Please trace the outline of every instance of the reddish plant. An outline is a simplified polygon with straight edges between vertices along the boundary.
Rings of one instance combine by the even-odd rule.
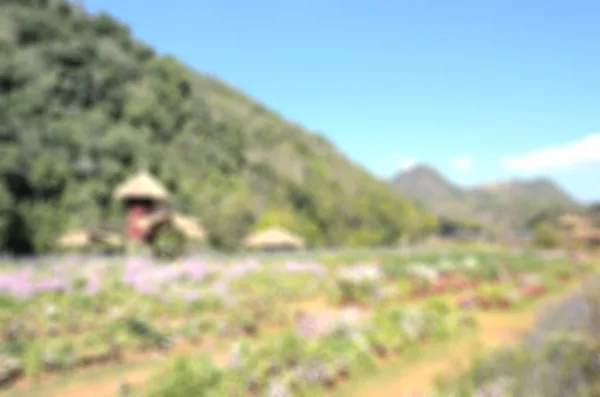
[[[561,275],[559,278],[560,281],[564,284],[569,283],[567,282],[571,281],[571,276],[569,275]]]
[[[533,298],[542,296],[546,294],[547,290],[546,286],[540,285],[536,286],[526,286],[523,288],[523,292],[525,296]]]
[[[509,299],[505,298],[500,298],[496,304],[498,308],[503,309],[507,309],[511,307],[512,306],[512,302]]]
[[[442,294],[446,292],[446,286],[442,284],[438,283],[433,288],[433,292],[436,294]]]
[[[478,299],[480,306],[484,309],[489,309],[492,307],[492,303],[490,299],[486,297],[480,296]]]
[[[411,293],[411,296],[416,298],[427,297],[430,293],[429,289],[425,287],[420,287],[418,288],[414,288]]]

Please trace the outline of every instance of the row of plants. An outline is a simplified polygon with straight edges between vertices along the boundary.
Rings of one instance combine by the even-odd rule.
[[[92,295],[84,293],[81,288],[74,288],[68,291],[56,290],[37,294],[26,300],[12,298],[8,296],[0,297],[0,305],[3,309],[0,314],[0,337],[5,342],[18,337],[29,340],[39,338],[70,336],[87,333],[92,330],[109,326],[115,317],[137,315],[156,323],[169,324],[202,314],[210,318],[216,313],[227,313],[237,306],[243,306],[248,299],[265,302],[276,300],[297,299],[316,292],[320,286],[304,275],[277,275],[264,271],[259,274],[232,280],[227,283],[214,278],[210,281],[217,285],[207,291],[206,287],[202,290],[207,280],[192,282],[178,280],[170,282],[167,286],[153,294],[142,294],[131,288],[118,283],[107,283]]]
[[[21,339],[15,339],[3,344],[0,354],[7,360],[14,364],[11,372],[18,372],[19,376],[24,376],[35,379],[46,373],[65,371],[96,364],[112,363],[121,361],[127,351],[145,351],[157,349],[169,349],[172,345],[172,340],[167,334],[139,318],[132,317],[113,322],[107,327],[87,333],[76,338],[70,337],[47,339],[36,339],[29,341]]]
[[[390,276],[390,268],[385,264],[379,267],[374,265],[343,267],[336,274],[335,287],[329,291],[331,300],[341,305],[348,304],[372,305],[387,299],[392,300],[407,297],[420,298],[458,292],[473,291],[475,296],[471,300],[475,299],[485,308],[493,306],[510,307],[514,305],[519,297],[536,298],[574,279],[583,277],[593,271],[593,266],[587,262],[578,263],[561,260],[549,261],[542,258],[528,257],[524,259],[519,257],[509,262],[502,257],[496,258],[487,255],[483,260],[470,256],[453,263],[447,259],[434,264],[412,263],[406,262]],[[528,277],[538,278],[538,281],[527,281]]]
[[[522,307],[545,296],[559,291],[574,280],[580,280],[589,275],[593,269],[592,265],[577,266],[573,264],[568,268],[549,269],[542,273],[513,274],[514,277],[506,281],[480,285],[471,293],[458,299],[457,305],[464,309],[478,308],[485,310],[507,310]]]
[[[436,382],[435,389],[428,397],[465,396],[542,396],[546,397],[587,396],[591,397],[600,395],[600,289],[600,278],[596,277],[572,294],[557,304],[551,306],[538,317],[534,328],[523,342],[516,346],[501,349],[477,358],[473,363],[471,369],[457,377],[442,377]]]
[[[0,347],[0,356],[12,365],[5,370],[12,375],[4,382],[14,381],[23,376],[35,379],[45,373],[63,372],[92,365],[104,365],[116,363],[126,359],[131,355],[148,354],[159,352],[166,354],[173,348],[179,346],[200,346],[208,336],[223,341],[243,337],[259,337],[262,329],[269,325],[285,326],[290,324],[290,319],[274,305],[269,311],[266,305],[250,303],[247,307],[240,307],[229,311],[219,321],[197,315],[173,325],[169,323],[159,323],[146,320],[140,316],[123,316],[106,323],[101,327],[76,336],[69,335],[50,338],[25,339],[18,328]]]
[[[458,336],[474,325],[472,320],[462,312],[456,311],[443,301],[433,301],[411,310],[393,309],[377,310],[369,322],[356,326],[340,325],[325,335],[309,338],[303,337],[292,330],[283,332],[263,346],[253,346],[248,342],[242,342],[235,346],[229,366],[220,369],[205,357],[178,357],[157,377],[160,381],[146,386],[136,391],[137,395],[166,397],[173,396],[252,396],[256,395],[279,396],[319,396],[332,390],[347,380],[360,378],[375,373],[384,360],[401,356],[411,350],[418,349],[426,342],[446,339]]]
[[[26,299],[16,299],[6,296],[0,298],[0,328],[2,339],[0,350],[10,363],[18,362],[22,373],[31,376],[49,371],[66,370],[91,363],[111,362],[128,357],[128,353],[166,351],[171,346],[182,344],[197,345],[209,335],[225,341],[235,338],[260,336],[265,329],[279,329],[290,324],[286,303],[327,294],[338,304],[358,303],[369,308],[396,307],[403,299],[419,290],[424,290],[423,296],[475,288],[495,304],[511,294],[513,285],[499,277],[499,264],[509,271],[514,281],[524,274],[541,274],[545,288],[550,291],[569,279],[578,278],[591,269],[585,264],[573,264],[563,261],[549,261],[532,256],[525,258],[515,257],[508,264],[509,257],[484,254],[467,256],[457,253],[452,256],[423,256],[415,258],[387,257],[370,263],[350,266],[336,258],[327,264],[311,262],[295,262],[259,264],[248,261],[213,270],[205,265],[192,264],[191,271],[178,275],[175,268],[142,265],[130,268],[115,264],[93,274],[103,276],[101,286],[90,293],[90,279],[86,268],[54,269],[58,273],[69,271],[70,288],[39,292]],[[34,279],[48,277],[52,270],[43,268],[36,271]],[[150,291],[143,288],[157,279],[162,280],[157,289]],[[397,271],[392,275],[387,261],[394,262]],[[209,295],[198,292],[211,287]],[[431,265],[418,264],[431,259]],[[18,372],[12,363],[10,373]],[[530,293],[539,294],[541,290],[533,289]],[[154,334],[147,330],[160,330]]]

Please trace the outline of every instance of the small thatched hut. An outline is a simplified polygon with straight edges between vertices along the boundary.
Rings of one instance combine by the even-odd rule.
[[[249,248],[254,248],[271,250],[288,249],[300,249],[304,248],[305,244],[303,239],[284,229],[276,227],[272,227],[249,235],[245,240],[245,245]]]
[[[115,199],[123,201],[127,210],[126,227],[126,236],[129,241],[135,243],[132,247],[140,243],[149,245],[157,255],[162,256],[176,257],[183,253],[188,240],[195,240],[200,241],[204,240],[206,233],[201,223],[191,217],[180,214],[173,209],[169,193],[163,185],[146,171],[142,171],[116,188],[114,195]]]
[[[64,234],[59,237],[57,241],[58,245],[64,248],[82,248],[91,244],[91,237],[87,231],[83,230],[76,230]]]
[[[124,182],[115,189],[114,198],[124,202],[126,209],[126,234],[127,238],[133,241],[143,242],[147,240],[149,229],[140,227],[138,224],[141,219],[155,212],[159,206],[163,205],[170,200],[169,192],[157,179],[144,170]]]
[[[600,244],[600,231],[593,223],[591,218],[584,216],[572,214],[562,216],[559,220],[560,230],[564,240],[572,245],[583,246],[596,246]]]
[[[81,229],[79,230],[71,231],[59,237],[57,244],[63,248],[78,249],[87,247],[93,244],[102,244],[109,247],[117,247],[122,246],[123,242],[120,236],[114,233],[102,230],[90,229]]]
[[[589,221],[586,217],[574,214],[567,214],[560,217],[558,221],[560,228],[565,231],[570,230],[574,230],[583,228],[587,228],[589,225]]]
[[[170,195],[165,186],[152,176],[148,171],[143,170],[138,173],[115,188],[114,198],[121,201],[130,200],[136,200],[169,201]]]
[[[154,230],[163,225],[168,224],[183,233],[188,238],[194,240],[201,241],[206,237],[206,232],[204,228],[198,220],[192,217],[181,214],[168,209],[165,209],[140,218],[136,224],[141,228],[147,230]]]
[[[572,241],[575,241],[582,245],[587,246],[596,246],[600,245],[600,232],[597,228],[590,227],[578,229],[571,234],[570,237]]]

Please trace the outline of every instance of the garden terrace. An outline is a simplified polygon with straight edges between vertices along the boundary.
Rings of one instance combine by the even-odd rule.
[[[240,354],[249,362],[270,361],[279,371],[248,363],[246,369],[254,368],[260,373],[243,372],[249,388],[264,392],[279,382],[299,390],[328,389],[345,377],[360,378],[377,369],[391,357],[400,358],[429,341],[454,338],[469,331],[472,311],[491,310],[516,310],[589,274],[594,269],[588,262],[563,258],[546,258],[534,253],[515,255],[503,253],[453,251],[446,253],[418,253],[410,256],[388,253],[373,253],[371,257],[334,256],[285,260],[280,257],[252,259],[189,258],[177,263],[161,264],[139,257],[98,261],[66,260],[43,266],[5,266],[0,273],[2,352],[2,381],[8,389],[32,391],[77,372],[125,364],[148,363],[149,359],[169,357],[177,362],[176,367],[191,373],[214,371],[216,378],[210,381],[236,395],[244,393],[230,382],[237,370],[228,365]],[[292,371],[292,364],[280,368],[285,357],[300,365],[319,362],[331,376],[314,384]],[[207,355],[199,370],[194,360],[180,358],[201,352]],[[152,385],[145,386],[145,377],[134,383],[139,393],[151,393]],[[335,349],[341,349],[346,363],[332,362]],[[302,346],[289,354],[287,344]]]
[[[466,395],[478,396],[491,395],[506,395],[523,396],[540,395],[552,397],[573,396],[591,396],[598,395],[598,380],[600,376],[598,332],[600,310],[598,288],[600,281],[597,275],[563,299],[547,307],[540,313],[531,330],[521,343],[479,356],[468,370],[457,376],[445,376],[438,379],[436,388],[429,396]]]

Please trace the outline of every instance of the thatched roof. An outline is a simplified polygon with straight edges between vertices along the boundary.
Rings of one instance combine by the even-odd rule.
[[[57,243],[63,247],[80,248],[95,243],[102,243],[114,246],[120,246],[123,242],[122,237],[114,233],[104,231],[79,229],[79,230],[71,231],[59,237]]]
[[[165,201],[169,199],[169,193],[164,185],[146,171],[142,171],[124,182],[115,189],[114,198],[118,200],[135,199],[149,199],[161,201]]]
[[[590,241],[599,241],[600,243],[600,230],[596,228],[589,227],[587,228],[583,228],[572,234],[572,237],[579,240]]]
[[[588,241],[592,242],[600,243],[600,230],[596,229],[589,231],[587,235],[585,237]]]
[[[265,248],[284,247],[299,248],[304,248],[304,242],[302,238],[293,234],[290,232],[278,227],[272,227],[249,235],[245,240],[245,246],[256,248],[258,247]]]
[[[567,214],[560,217],[559,220],[560,225],[567,228],[577,228],[586,227],[590,224],[590,220],[584,216],[573,214]]]
[[[173,213],[169,210],[161,210],[159,211],[153,212],[142,217],[137,221],[137,226],[143,229],[149,229],[154,227],[165,222],[169,221]]]
[[[183,233],[187,238],[198,240],[203,240],[206,234],[205,230],[198,220],[192,217],[180,214],[176,212],[167,209],[153,213],[141,218],[137,224],[144,229],[149,229],[168,222]]]
[[[67,248],[67,247],[76,248],[82,247],[90,244],[91,242],[90,236],[88,232],[84,230],[77,230],[70,232],[64,234],[64,235],[60,236],[57,242],[60,246]]]
[[[106,244],[113,246],[119,246],[123,244],[123,239],[120,235],[113,233],[104,232],[102,235],[97,236],[98,240],[103,242]]]
[[[176,228],[184,232],[188,238],[199,240],[203,240],[205,238],[206,232],[204,228],[196,218],[195,218],[177,213],[175,213],[173,218],[173,222]]]

